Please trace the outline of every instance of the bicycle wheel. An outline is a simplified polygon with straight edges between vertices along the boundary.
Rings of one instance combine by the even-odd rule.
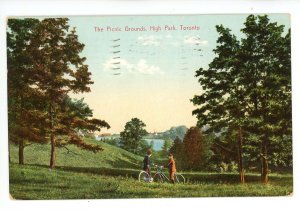
[[[162,183],[164,181],[162,176],[160,175],[162,174],[156,173],[153,178],[153,181],[156,182]]]
[[[149,179],[150,177],[148,173],[144,171],[142,171],[139,173],[138,180],[140,182],[149,182]]]
[[[185,179],[183,175],[179,174],[175,174],[175,181],[178,183],[183,183],[184,184],[185,183]]]

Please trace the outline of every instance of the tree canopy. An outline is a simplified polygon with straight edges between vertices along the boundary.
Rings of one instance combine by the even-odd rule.
[[[205,133],[217,133],[222,135],[235,137],[239,156],[238,160],[240,168],[240,173],[243,173],[243,163],[246,158],[248,162],[255,160],[255,164],[260,159],[262,181],[268,182],[268,165],[274,161],[284,163],[283,165],[290,165],[291,157],[291,110],[291,72],[290,49],[290,31],[284,34],[284,26],[272,23],[266,15],[262,16],[249,15],[246,20],[242,29],[243,36],[239,39],[227,28],[221,25],[216,27],[219,37],[217,41],[217,46],[214,50],[216,56],[209,65],[208,69],[201,68],[195,72],[203,91],[201,95],[194,96],[192,102],[199,107],[192,112],[198,118],[198,127],[209,126]],[[277,148],[282,148],[281,152]]]
[[[84,44],[80,43],[76,34],[75,28],[70,28],[67,18],[53,18],[37,19],[25,18],[23,19],[8,19],[7,41],[8,67],[8,95],[9,133],[11,142],[18,142],[20,150],[20,163],[23,163],[22,159],[24,146],[24,141],[29,141],[44,142],[50,140],[51,144],[51,152],[50,167],[55,168],[55,149],[57,143],[62,144],[58,140],[63,136],[67,136],[69,140],[63,142],[74,144],[84,149],[95,151],[102,150],[97,146],[86,144],[78,134],[78,130],[96,131],[103,127],[109,128],[109,125],[104,121],[98,119],[92,118],[92,110],[82,100],[74,101],[67,95],[71,93],[90,92],[90,86],[93,82],[88,67],[85,63],[86,58],[80,55],[84,48]]]
[[[125,130],[120,133],[121,143],[122,147],[125,149],[134,153],[138,153],[139,149],[143,146],[142,138],[148,134],[148,133],[145,129],[146,125],[144,122],[137,118],[134,118],[130,120],[132,121],[127,122],[124,129]]]

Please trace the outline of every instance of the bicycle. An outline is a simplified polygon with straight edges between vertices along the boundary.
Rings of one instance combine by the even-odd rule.
[[[156,166],[157,170],[157,171],[154,176],[153,179],[154,182],[159,182],[161,183],[166,181],[166,180],[170,182],[170,179],[164,174],[162,170],[163,168],[163,166]],[[181,174],[175,172],[174,177],[175,175],[175,182],[179,183],[183,183],[184,185],[185,181],[185,177]]]
[[[138,178],[139,182],[152,182],[153,180],[153,178],[145,171],[141,171],[139,174]]]

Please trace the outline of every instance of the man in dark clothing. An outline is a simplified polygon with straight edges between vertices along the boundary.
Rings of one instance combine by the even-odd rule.
[[[146,178],[150,178],[151,176],[150,164],[151,164],[150,158],[152,154],[152,153],[151,149],[149,149],[147,150],[147,154],[144,158],[143,163],[143,170],[148,173],[150,177],[146,177]]]

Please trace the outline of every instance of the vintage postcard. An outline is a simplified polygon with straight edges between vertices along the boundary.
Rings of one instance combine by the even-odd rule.
[[[293,192],[292,117],[291,80],[291,27],[289,14],[254,14],[177,15],[63,16],[7,17],[7,70],[9,161],[9,187],[11,198],[19,200],[155,198],[272,196],[290,196]]]

